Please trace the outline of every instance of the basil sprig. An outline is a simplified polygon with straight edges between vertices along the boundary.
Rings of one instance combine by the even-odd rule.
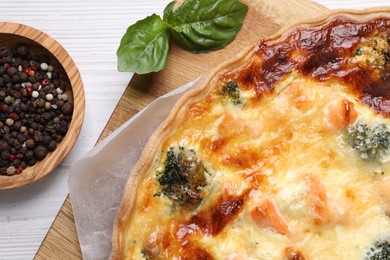
[[[248,10],[247,6],[238,0],[185,0],[183,4],[174,11],[175,0],[168,4],[164,11],[163,19],[159,16],[154,14],[143,19],[130,26],[122,38],[117,53],[119,71],[129,71],[142,74],[159,71],[165,68],[169,49],[170,34],[173,40],[183,48],[194,53],[200,53],[218,50],[223,48],[231,42],[236,36],[242,26],[244,18]]]

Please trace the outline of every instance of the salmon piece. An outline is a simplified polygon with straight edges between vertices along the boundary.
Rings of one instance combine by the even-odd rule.
[[[240,118],[237,114],[228,112],[229,113],[224,114],[224,115],[221,122],[218,126],[218,131],[221,137],[222,136],[230,136],[239,135],[246,127],[245,119],[244,121],[241,117]]]
[[[379,182],[379,191],[381,196],[384,200],[386,207],[387,207],[386,210],[390,215],[390,178],[388,177],[386,178],[385,178]]]
[[[313,220],[316,225],[326,224],[330,222],[330,213],[328,208],[328,204],[326,192],[325,188],[318,177],[313,174],[305,174],[305,180],[307,184],[308,188],[307,193],[307,197],[308,201],[311,206],[311,210],[310,213]]]
[[[325,112],[325,120],[327,124],[330,128],[335,130],[339,130],[343,129],[354,122],[357,118],[358,114],[354,107],[353,103],[347,100],[334,100],[327,106],[324,112]]]
[[[290,227],[277,208],[274,202],[270,198],[266,198],[261,201],[250,211],[250,215],[259,227],[264,228],[270,228],[275,231],[283,235],[287,235],[291,233]]]

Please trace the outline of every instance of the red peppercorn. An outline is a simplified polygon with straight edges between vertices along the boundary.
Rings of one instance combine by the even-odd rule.
[[[15,173],[17,174],[21,174],[24,168],[22,167],[24,166],[20,166],[16,168]]]
[[[14,120],[18,118],[18,114],[13,112],[14,113],[10,113],[9,116],[10,118]]]
[[[35,76],[35,71],[34,70],[30,70],[26,73],[31,77]]]
[[[1,103],[0,104],[0,111],[6,112],[7,110],[7,106],[5,104]]]
[[[49,85],[49,80],[45,78],[46,79],[44,79],[41,81],[41,85],[44,87],[48,85]]]
[[[10,161],[15,161],[13,160],[17,159],[17,155],[13,154],[11,154],[9,158]]]
[[[35,73],[38,69],[39,68],[35,65],[32,65],[31,68]]]
[[[33,90],[32,87],[33,86],[27,86],[26,89],[29,95],[32,95]]]
[[[23,70],[27,75],[29,71],[29,68],[28,67],[24,67]]]

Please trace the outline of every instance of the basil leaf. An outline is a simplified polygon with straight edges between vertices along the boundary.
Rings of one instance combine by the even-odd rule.
[[[168,19],[172,19],[173,11],[174,6],[176,3],[176,1],[173,1],[171,2],[166,6],[164,10],[163,17],[164,23],[165,21],[167,25],[170,26]],[[182,5],[183,5],[186,3],[184,2]]]
[[[164,11],[164,21],[168,24],[173,39],[185,49],[194,53],[207,52],[222,49],[233,40],[239,31],[243,23],[244,18],[248,10],[246,5],[237,0],[187,0],[173,12],[173,6],[176,2],[171,2]]]
[[[161,18],[158,15],[154,14],[137,22],[129,27],[121,40],[120,45],[117,51],[118,65],[118,71],[129,71],[141,74],[162,70],[166,64],[169,48],[169,32]]]

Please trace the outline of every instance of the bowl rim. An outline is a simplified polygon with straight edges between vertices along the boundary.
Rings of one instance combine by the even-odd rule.
[[[47,34],[37,29],[24,24],[9,22],[0,22],[0,34],[8,34],[25,38],[32,41],[45,49],[54,56],[63,68],[69,80],[73,96],[73,113],[68,132],[54,151],[49,153],[42,161],[38,161],[35,165],[27,167],[21,174],[17,174],[10,176],[0,175],[0,190],[11,189],[21,187],[34,182],[40,179],[48,174],[57,167],[72,149],[81,131],[85,113],[85,97],[82,79],[77,67],[73,60],[63,46],[53,38]]]

